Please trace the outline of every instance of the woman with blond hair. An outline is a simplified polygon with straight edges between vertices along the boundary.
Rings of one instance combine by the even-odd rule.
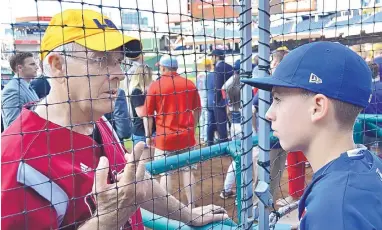
[[[149,66],[145,65],[140,65],[136,67],[135,72],[131,76],[129,82],[129,89],[128,89],[130,97],[130,104],[133,117],[133,136],[132,134],[133,146],[140,141],[146,141],[145,132],[143,117],[145,116],[146,110],[144,106],[146,94],[148,88],[153,80],[152,77],[152,70]],[[153,125],[153,129],[155,129],[155,125]]]

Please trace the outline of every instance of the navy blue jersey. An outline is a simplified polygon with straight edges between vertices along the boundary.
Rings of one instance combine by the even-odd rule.
[[[340,157],[327,164],[315,173],[313,177],[312,182],[305,191],[300,201],[299,206],[300,230],[382,230],[382,161],[362,146],[360,148],[343,153]]]

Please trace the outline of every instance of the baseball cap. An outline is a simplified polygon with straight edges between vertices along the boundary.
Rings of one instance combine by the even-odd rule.
[[[198,61],[198,65],[199,64],[203,66],[213,65],[212,64],[212,60],[208,58],[204,58],[206,59],[202,59]]]
[[[161,66],[171,68],[178,68],[178,62],[176,58],[173,56],[165,55],[161,57],[160,61],[156,63],[156,66]]]
[[[272,77],[241,79],[242,82],[267,91],[271,91],[273,86],[304,89],[316,93],[323,94],[330,98],[356,105],[364,108],[368,106],[372,91],[372,85],[371,72],[366,62],[358,55],[344,45],[332,42],[321,41],[303,45],[295,49],[286,56],[277,67]]]
[[[142,50],[141,42],[138,39],[125,35],[119,31],[113,22],[107,17],[93,10],[70,9],[57,14],[53,16],[46,30],[41,42],[41,53],[40,58],[43,59],[49,52],[62,45],[73,42],[95,51],[108,51],[123,46],[127,57],[133,58],[139,56]]]
[[[240,59],[237,59],[234,63],[233,67],[234,71],[239,71],[240,69]]]
[[[222,50],[220,49],[216,49],[212,51],[208,56],[224,56],[225,54],[226,53]]]
[[[275,50],[279,51],[281,50],[288,51],[290,50],[285,46],[282,46],[280,47],[279,47]]]

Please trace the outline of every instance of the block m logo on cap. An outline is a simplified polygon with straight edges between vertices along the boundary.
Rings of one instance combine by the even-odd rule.
[[[313,73],[312,72],[309,79],[309,83],[320,84],[322,83],[322,79],[318,77],[318,76]]]
[[[93,19],[93,20],[99,29],[103,29],[110,28],[117,29],[116,25],[110,20],[108,19],[104,19],[105,24],[101,24],[99,20],[97,19]]]

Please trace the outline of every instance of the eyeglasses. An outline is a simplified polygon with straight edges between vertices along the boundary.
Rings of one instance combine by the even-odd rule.
[[[65,56],[78,59],[89,61],[91,61],[95,63],[99,63],[99,67],[100,69],[111,68],[119,67],[123,69],[124,69],[127,64],[122,58],[114,58],[113,55],[111,55],[95,58],[86,57],[76,56],[69,54],[65,53],[61,53]]]

